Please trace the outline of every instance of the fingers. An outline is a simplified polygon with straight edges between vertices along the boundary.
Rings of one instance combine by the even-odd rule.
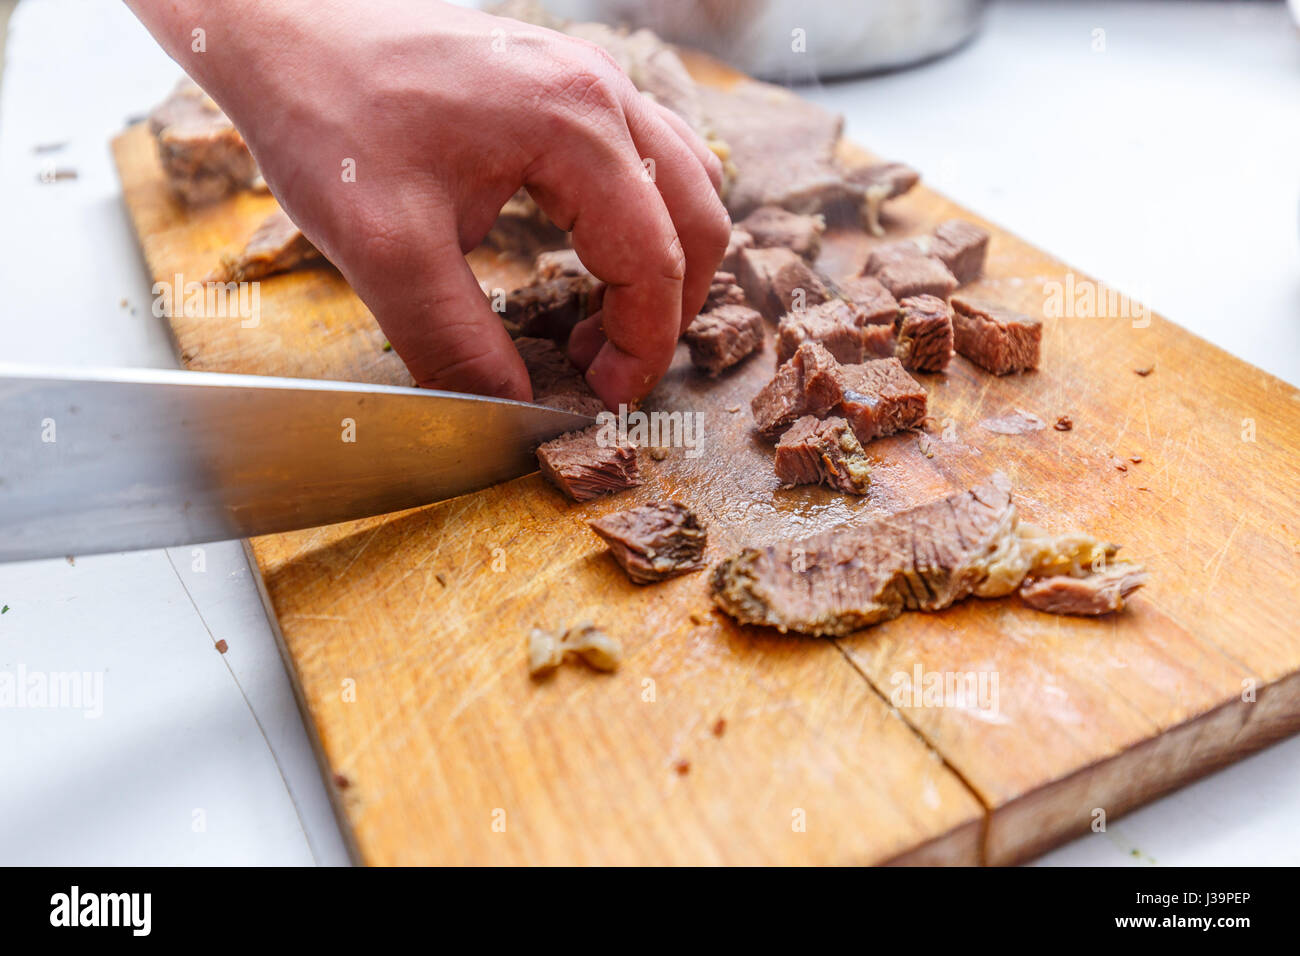
[[[716,192],[720,192],[723,176],[723,165],[721,160],[708,145],[689,125],[679,114],[660,103],[647,99],[647,103],[673,130],[696,157],[704,168]]]
[[[600,81],[566,86],[562,92],[577,93],[576,121],[564,125],[529,169],[527,183],[530,192],[554,223],[572,230],[573,247],[589,270],[606,284],[600,311],[580,325],[589,344],[586,380],[609,407],[641,400],[669,366],[680,330],[686,257],[665,203],[643,164],[625,122],[618,93]]]
[[[718,196],[705,164],[664,115],[663,111],[650,108],[652,104],[638,96],[627,108],[629,128],[640,154],[652,173],[681,243],[685,259],[681,333],[685,330],[704,304],[712,278],[725,253],[730,235],[730,220]],[[682,131],[694,140],[698,140],[682,122]],[[703,144],[699,143],[700,151],[716,160]]]
[[[407,230],[393,229],[364,243],[338,266],[369,308],[419,386],[529,401],[532,395],[527,371],[500,318],[492,309],[454,239],[433,240],[428,231],[415,226]]]

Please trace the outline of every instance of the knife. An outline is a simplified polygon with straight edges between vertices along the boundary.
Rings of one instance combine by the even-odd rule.
[[[314,380],[170,370],[62,370],[0,364],[0,562],[217,541],[313,527],[421,506],[470,492],[537,470],[534,450],[540,442],[593,424],[592,418],[526,403],[424,389]]]

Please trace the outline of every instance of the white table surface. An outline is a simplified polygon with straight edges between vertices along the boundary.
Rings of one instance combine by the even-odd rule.
[[[919,69],[803,91],[846,115],[849,135],[880,153],[914,163],[932,185],[1082,269],[1136,296],[1214,343],[1292,382],[1300,382],[1300,248],[1296,203],[1300,193],[1300,45],[1282,4],[1154,3],[997,4],[980,38],[956,55]],[[343,864],[347,855],[242,549],[228,543],[206,546],[206,570],[195,572],[190,548],[0,566],[0,670],[102,674],[102,716],[69,709],[0,709],[0,864],[196,863]],[[0,358],[42,364],[172,367],[167,331],[149,313],[149,282],[127,220],[106,143],[125,121],[165,95],[179,73],[122,5],[95,0],[22,0],[11,21],[0,106],[0,286],[8,293],[0,322]],[[1300,863],[1300,737],[1272,747],[1042,858],[1041,863],[1135,864]],[[79,179],[42,186],[37,175],[47,163],[77,168]],[[38,156],[33,146],[63,141],[63,151]],[[1095,28],[1105,29],[1106,52],[1091,50]]]

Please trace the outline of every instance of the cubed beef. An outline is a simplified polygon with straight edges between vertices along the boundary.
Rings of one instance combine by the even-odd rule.
[[[892,294],[875,278],[868,276],[859,276],[839,281],[837,291],[839,295],[859,308],[866,324],[894,326],[899,312],[899,304]]]
[[[913,259],[924,258],[928,255],[929,237],[918,237],[911,239],[906,239],[880,244],[872,248],[863,267],[862,276],[874,277],[886,266]]]
[[[864,324],[858,309],[844,300],[833,299],[802,311],[790,312],[780,319],[777,344],[777,362],[783,363],[789,360],[802,343],[813,342],[820,344],[841,364],[860,363],[864,358]]]
[[[868,463],[861,445],[846,421],[838,416],[820,420],[813,416],[804,416],[796,421],[781,437],[775,449],[775,471],[784,486],[821,483],[840,491],[855,494],[866,494],[870,483]]]
[[[536,403],[594,417],[606,408],[586,383],[581,373],[568,360],[561,350],[550,340],[520,336],[514,343],[528,371]]]
[[[957,288],[957,281],[945,265],[937,259],[927,256],[912,256],[902,255],[879,266],[873,275],[898,299],[929,294],[945,300]]]
[[[923,372],[940,372],[948,366],[953,348],[953,333],[952,310],[944,300],[933,296],[925,295],[901,300],[900,306],[902,311],[897,333],[897,357],[906,369]]]
[[[874,359],[887,358],[896,354],[896,347],[895,328],[891,325],[879,325],[873,324],[864,326],[861,330],[863,347],[863,361]]]
[[[983,271],[990,237],[987,231],[971,223],[960,220],[948,220],[934,230],[930,251],[931,255],[941,260],[954,276],[960,286],[976,280]]]
[[[608,440],[605,425],[594,425],[582,431],[567,433],[538,447],[537,456],[542,474],[572,500],[582,502],[598,496],[623,490],[639,484],[636,451],[633,447]]]
[[[897,358],[888,358],[840,368],[837,377],[842,392],[836,412],[848,420],[859,440],[864,444],[877,437],[920,426],[926,416],[927,394],[924,388],[906,372]]]
[[[239,253],[232,256],[223,256],[220,266],[208,277],[211,282],[238,282],[251,281],[289,270],[302,263],[322,258],[320,253],[281,209],[277,209],[262,222]]]
[[[740,268],[740,255],[743,250],[754,248],[754,239],[748,232],[733,226],[725,253],[721,265],[721,269],[733,273],[738,273]]]
[[[563,342],[567,339],[574,325],[586,317],[587,303],[593,280],[589,275],[561,277],[516,289],[506,295],[503,321],[511,335],[548,338]]]
[[[734,274],[724,271],[718,271],[714,276],[702,312],[706,312],[723,305],[740,305],[745,304],[743,289],[738,285]]]
[[[743,305],[730,304],[717,307],[696,317],[684,335],[694,365],[712,376],[737,363],[761,347],[764,332],[762,316],[758,312]]]
[[[864,227],[873,235],[879,236],[885,234],[880,222],[880,214],[884,202],[908,191],[919,182],[920,176],[915,170],[900,163],[889,162],[873,164],[849,171],[845,177],[847,181],[861,188],[860,212]]]
[[[805,308],[829,300],[830,294],[824,283],[803,259],[789,249],[781,248],[743,250],[740,254],[739,280],[748,303],[774,322],[782,315],[797,308]]]
[[[775,438],[792,422],[805,415],[822,416],[840,401],[842,389],[839,379],[841,367],[824,347],[815,343],[806,343],[798,347],[791,359],[779,367],[774,377],[750,403],[758,430],[769,437]]]
[[[149,117],[150,130],[155,138],[164,175],[171,189],[185,202],[192,205],[206,204],[248,187],[259,178],[259,171],[242,137],[229,119],[206,93],[189,79],[183,79],[166,100],[154,108]]]
[[[739,223],[739,227],[753,237],[753,245],[758,248],[781,247],[787,248],[809,261],[814,260],[820,250],[822,234],[825,230],[825,218],[820,215],[800,215],[775,206],[764,206],[757,209]]]
[[[515,255],[533,255],[539,248],[553,245],[564,240],[566,234],[552,223],[525,189],[521,188],[504,204],[484,241],[500,251]]]
[[[961,297],[953,297],[954,346],[957,352],[977,365],[994,374],[1000,375],[1037,368],[1039,364],[1042,329],[1040,320],[1005,309]]]
[[[608,543],[612,554],[633,582],[641,584],[656,582],[704,567],[704,554],[707,541],[706,531],[690,509],[676,501],[653,503],[614,513],[590,522],[589,527]]]
[[[1022,585],[1019,592],[1026,604],[1041,611],[1057,614],[1095,616],[1122,610],[1126,596],[1147,582],[1148,574],[1141,566],[1126,562],[1119,562],[1099,571],[1080,577],[1065,575],[1048,576],[1029,581]]]

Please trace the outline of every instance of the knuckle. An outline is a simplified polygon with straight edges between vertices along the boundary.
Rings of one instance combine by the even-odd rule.
[[[606,72],[583,65],[578,65],[564,71],[552,81],[548,99],[563,116],[585,123],[601,115],[620,113],[620,101],[615,82]]]

